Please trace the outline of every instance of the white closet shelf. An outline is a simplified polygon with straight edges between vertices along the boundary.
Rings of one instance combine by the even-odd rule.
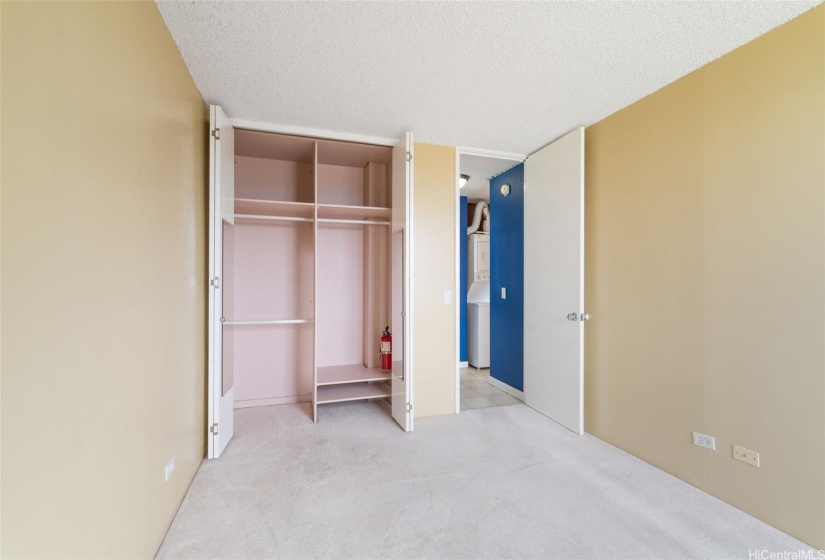
[[[299,222],[312,223],[314,218],[285,216],[269,216],[261,215],[239,214],[234,214],[234,222],[237,224],[257,224],[279,222]]]
[[[315,320],[307,319],[289,319],[287,320],[270,320],[248,321],[225,321],[223,325],[267,325],[290,324],[302,324],[313,323]]]
[[[360,400],[375,398],[385,398],[391,396],[391,387],[388,383],[382,382],[376,383],[363,382],[359,383],[351,383],[332,385],[326,385],[317,387],[317,404]]]
[[[242,217],[249,218],[256,216],[266,216],[284,218],[284,217],[299,218],[307,218],[311,221],[314,216],[314,204],[308,203],[265,200],[249,199],[240,199],[235,199],[234,209],[235,215],[245,215]]]
[[[372,207],[318,204],[318,218],[357,220],[389,220],[391,217],[391,208]]]
[[[367,368],[360,364],[344,365],[337,366],[319,367],[317,371],[318,386],[375,381],[387,381],[391,379],[391,373],[375,368]]]

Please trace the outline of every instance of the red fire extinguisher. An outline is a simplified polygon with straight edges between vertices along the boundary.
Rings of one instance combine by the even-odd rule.
[[[380,355],[381,369],[384,371],[392,371],[392,338],[388,325],[382,334],[380,341]]]

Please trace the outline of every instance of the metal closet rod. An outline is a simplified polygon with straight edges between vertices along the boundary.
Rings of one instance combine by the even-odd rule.
[[[273,221],[283,221],[306,222],[312,222],[313,218],[300,217],[284,216],[273,216],[259,215],[239,214],[235,214],[234,217],[244,219],[266,220]]]
[[[266,325],[289,324],[299,324],[310,323],[315,322],[311,319],[295,319],[291,320],[273,320],[251,321],[224,321],[223,324],[226,325]]]
[[[235,214],[235,218],[246,219],[276,221],[313,222],[313,218],[285,216],[271,216],[261,215]],[[344,223],[366,225],[372,225],[387,226],[391,224],[387,221],[371,220],[342,219],[332,218],[318,218],[317,222],[324,223]]]

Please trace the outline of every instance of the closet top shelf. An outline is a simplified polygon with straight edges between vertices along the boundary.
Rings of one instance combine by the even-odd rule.
[[[389,220],[391,217],[391,209],[389,208],[339,205],[318,204],[318,218],[352,219],[355,220],[368,219],[384,219]]]
[[[391,208],[322,204],[279,201],[248,199],[235,199],[234,211],[236,215],[301,218],[312,219],[314,215],[314,210],[317,205],[319,218],[332,219],[365,220],[391,220]]]
[[[235,199],[235,206],[234,210],[236,214],[294,217],[313,218],[314,214],[314,204],[310,203],[289,202],[264,200],[246,199]]]

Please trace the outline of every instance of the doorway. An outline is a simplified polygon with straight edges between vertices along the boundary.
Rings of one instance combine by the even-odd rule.
[[[484,158],[509,160],[513,165],[502,164],[502,171],[488,179],[487,189],[492,223],[490,227],[490,364],[488,384],[522,400],[528,406],[577,434],[584,434],[584,321],[591,319],[584,306],[584,127],[577,127],[527,156],[461,148],[456,149],[456,196],[461,196],[461,188],[471,181],[472,155],[483,165]],[[512,215],[522,219],[522,227],[510,228],[512,233],[521,230],[521,239],[497,233],[501,224],[508,224],[507,205],[519,201],[521,209],[511,207]],[[460,314],[465,305],[458,305],[456,312],[456,350],[461,357],[463,338],[469,335],[468,318],[462,324]],[[520,312],[521,318],[506,325],[496,318],[496,304],[506,302],[511,310]],[[462,409],[461,362],[456,364],[456,414]],[[521,366],[501,368],[497,365],[496,355],[521,358]],[[461,288],[470,267],[456,266],[456,291],[462,296]],[[461,255],[461,236],[456,232],[456,254]],[[523,390],[517,389],[519,368]],[[508,280],[505,272],[518,272]],[[519,172],[519,178],[504,175]],[[521,255],[520,270],[518,261],[511,258]],[[520,179],[521,190],[514,189]],[[518,285],[522,291],[514,298]]]
[[[456,411],[517,404],[523,400],[523,225],[524,168],[521,156],[481,154],[459,148],[457,152],[457,196],[459,200],[459,228],[456,234],[459,258],[457,287],[459,324]]]

